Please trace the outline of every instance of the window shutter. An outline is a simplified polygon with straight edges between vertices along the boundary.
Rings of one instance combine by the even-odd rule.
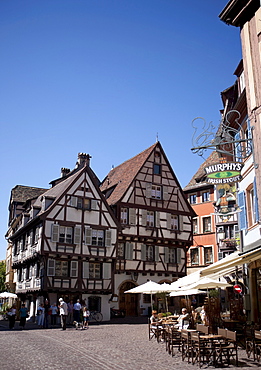
[[[145,244],[141,244],[141,259],[142,261],[146,261],[146,245]]]
[[[159,260],[159,246],[154,246],[155,256],[155,261],[158,262]]]
[[[168,198],[168,186],[163,186],[163,200],[167,200]]]
[[[159,228],[160,228],[160,212],[156,211],[156,227]]]
[[[218,252],[218,260],[221,260],[223,257],[223,252]]]
[[[110,279],[111,277],[111,264],[109,263],[103,263],[103,279]]]
[[[128,242],[126,242],[125,249],[125,259],[132,260],[133,260],[133,247],[132,243]]]
[[[179,264],[181,263],[181,249],[179,248],[177,248],[177,253],[176,254],[177,258],[176,263]]]
[[[86,226],[85,231],[85,244],[87,245],[91,245],[92,243],[92,230],[91,228],[87,228]]]
[[[131,225],[135,225],[136,223],[136,209],[134,208],[129,208],[129,224]]]
[[[93,210],[97,210],[98,208],[98,201],[94,199],[91,199],[91,209]]]
[[[166,214],[167,220],[167,229],[169,229],[170,231],[171,227],[171,214],[169,213]]]
[[[182,231],[184,230],[184,220],[183,215],[179,215],[178,218],[178,222],[179,230]]]
[[[58,242],[59,236],[59,225],[55,224],[53,224],[52,227],[52,242]]]
[[[81,227],[77,226],[75,226],[74,231],[74,244],[80,244],[81,238]]]
[[[150,183],[146,183],[146,198],[151,198],[152,184]]]
[[[239,224],[240,230],[245,230],[247,227],[246,209],[245,198],[245,193],[246,192],[242,191],[238,193],[238,204],[241,211],[239,214]]]
[[[89,262],[83,261],[83,278],[87,278],[88,280],[89,276]]]
[[[48,259],[47,274],[49,276],[55,276],[55,260],[51,259]]]
[[[247,139],[248,139],[247,143],[246,154],[248,156],[251,154],[252,150],[252,133],[251,128],[250,121],[248,118],[247,123],[248,131],[248,135]]]
[[[235,157],[236,161],[242,162],[242,153],[241,142],[237,142],[236,144],[235,142]],[[240,133],[239,131],[235,136],[235,141],[237,141],[241,140]]]
[[[169,263],[169,248],[167,247],[163,248],[165,249],[165,254],[164,256],[165,258],[164,257],[165,263]]]
[[[253,184],[254,196],[254,206],[255,218],[255,222],[258,222],[259,221],[259,217],[258,202],[257,189],[256,182],[256,178],[255,176]]]
[[[78,261],[71,261],[70,272],[70,276],[73,277],[77,277],[78,275]]]
[[[142,226],[147,226],[147,210],[143,209],[142,210]]]
[[[75,196],[71,196],[70,201],[70,205],[73,207],[77,207],[77,197]]]
[[[107,247],[111,247],[112,243],[112,231],[110,230],[106,230],[105,233],[105,246]]]

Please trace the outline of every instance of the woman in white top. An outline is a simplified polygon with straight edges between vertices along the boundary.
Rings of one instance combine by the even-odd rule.
[[[43,327],[44,323],[44,319],[45,315],[44,314],[45,310],[43,302],[38,308],[37,312],[38,322],[38,327],[39,325],[42,329]]]

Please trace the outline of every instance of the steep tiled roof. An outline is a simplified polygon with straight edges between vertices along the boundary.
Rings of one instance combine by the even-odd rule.
[[[215,151],[213,151],[203,164],[202,163],[198,170],[194,175],[190,181],[183,189],[183,191],[185,191],[201,185],[207,184],[205,180],[205,173],[204,168],[212,164],[216,163],[220,161],[220,157],[218,153]]]
[[[102,183],[100,188],[103,193],[107,190],[115,188],[111,194],[107,199],[108,204],[112,205],[121,199],[139,171],[153,150],[159,143],[156,143],[150,147],[134,157],[126,161],[120,165],[111,170],[105,178]]]
[[[12,189],[11,194],[11,201],[16,202],[25,202],[29,199],[32,199],[37,197],[45,192],[46,192],[47,189],[33,187],[20,185],[17,185]]]

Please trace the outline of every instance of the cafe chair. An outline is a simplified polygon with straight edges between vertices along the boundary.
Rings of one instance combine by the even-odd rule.
[[[149,340],[153,340],[151,339],[156,338],[157,342],[161,341],[160,340],[163,336],[163,328],[161,324],[155,323],[151,323],[149,318],[148,324],[149,328]]]
[[[180,331],[176,328],[169,326],[168,325],[165,329],[165,337],[166,347],[166,351],[173,356],[174,356],[174,346],[178,346],[179,351],[180,350],[181,340],[181,335]]]
[[[186,329],[181,329],[180,338],[181,336],[181,354],[182,360],[183,362],[186,358],[189,363],[192,356],[192,351],[191,344],[190,340],[189,333]]]
[[[254,360],[255,360],[259,363],[261,359],[261,331],[254,330]]]
[[[238,366],[238,351],[237,340],[237,336],[236,332],[225,329],[222,330],[226,330],[226,340],[224,344],[220,345],[219,350],[219,357],[223,365],[225,363],[229,365],[230,364],[232,359],[235,361],[236,366]]]
[[[198,363],[198,364],[200,368],[205,364],[210,364],[211,362],[214,364],[214,355],[213,349],[211,345],[211,343],[206,340],[201,338],[200,334],[195,332],[191,332],[190,334],[191,338],[192,356],[192,364]]]
[[[247,325],[245,328],[245,348],[247,357],[250,358],[251,358],[252,355],[254,360],[255,360],[255,331],[253,325]]]
[[[207,326],[203,324],[196,324],[196,330],[200,333],[207,335],[209,334],[209,326]]]

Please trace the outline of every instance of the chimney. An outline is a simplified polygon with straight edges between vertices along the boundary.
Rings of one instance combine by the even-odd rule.
[[[70,171],[70,169],[68,168],[61,168],[61,178],[65,177]]]
[[[77,167],[85,165],[89,166],[90,164],[90,160],[91,156],[89,154],[83,153],[78,153],[78,160],[76,164]]]

